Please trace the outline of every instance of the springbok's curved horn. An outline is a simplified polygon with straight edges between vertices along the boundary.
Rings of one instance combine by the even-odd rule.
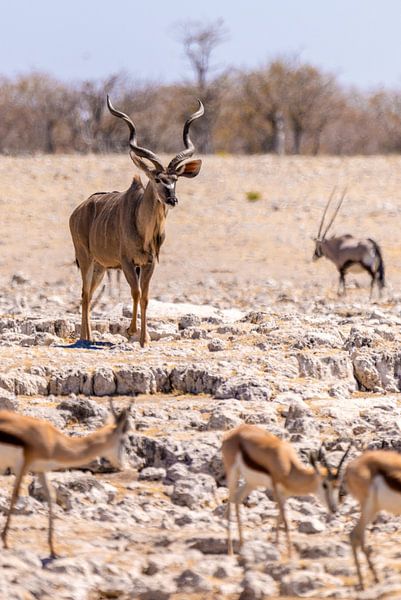
[[[333,473],[330,466],[327,461],[327,456],[326,458],[324,444],[322,444],[319,449],[318,454],[318,460],[327,470],[330,477],[333,477]]]
[[[109,404],[111,412],[115,420],[116,419],[117,421],[118,416],[119,416],[114,406],[112,399],[110,397],[109,402]]]
[[[347,449],[341,459],[338,466],[337,471],[337,478],[340,476],[341,470],[346,459],[353,445],[353,442],[351,441]]]
[[[294,418],[295,408],[293,404],[292,403],[288,409],[287,414],[285,419],[284,428],[287,429],[292,419]]]
[[[324,222],[327,211],[330,205],[335,193],[336,189],[336,187],[334,187],[326,204],[323,214],[320,224],[317,236],[318,241],[320,238],[320,236]]]
[[[168,166],[168,170],[174,170],[180,162],[187,158],[190,158],[193,154],[195,150],[195,147],[191,140],[189,136],[189,130],[191,125],[193,121],[201,117],[204,113],[204,108],[203,104],[199,98],[198,99],[199,107],[197,111],[192,114],[186,121],[184,125],[183,132],[183,140],[185,149],[177,154],[170,162]]]
[[[141,147],[137,145],[136,129],[134,124],[128,115],[122,112],[115,109],[112,104],[110,100],[109,95],[107,95],[107,105],[110,112],[115,116],[121,119],[126,122],[129,128],[130,132],[129,144],[134,154],[139,157],[147,159],[152,162],[157,169],[163,170],[163,166],[160,159],[151,151],[145,148]]]
[[[348,188],[344,188],[341,198],[327,227],[323,235],[323,239],[324,239],[333,223],[337,215],[345,197]]]

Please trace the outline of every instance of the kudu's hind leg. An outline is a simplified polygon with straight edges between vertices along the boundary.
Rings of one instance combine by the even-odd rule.
[[[89,301],[91,302],[95,291],[99,286],[105,274],[106,269],[98,263],[95,262],[93,271],[91,284],[89,292]],[[96,305],[102,295],[104,288],[100,292],[95,300],[92,304],[92,309]]]

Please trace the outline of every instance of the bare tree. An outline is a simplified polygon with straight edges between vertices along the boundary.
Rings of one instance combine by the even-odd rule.
[[[178,29],[178,40],[182,43],[185,56],[189,62],[194,75],[194,85],[196,94],[201,97],[206,107],[205,117],[199,126],[198,139],[199,152],[205,153],[213,151],[212,140],[213,116],[217,111],[216,100],[218,96],[216,88],[211,80],[211,73],[215,72],[216,68],[212,63],[212,56],[217,47],[227,39],[228,33],[222,18],[213,22],[193,21],[182,22]]]

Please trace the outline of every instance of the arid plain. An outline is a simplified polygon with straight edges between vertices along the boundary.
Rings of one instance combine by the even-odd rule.
[[[178,205],[168,214],[166,239],[152,282],[149,314],[151,345],[144,349],[124,336],[131,310],[129,289],[123,277],[119,291],[114,273],[92,311],[96,345],[84,349],[75,343],[79,336],[81,284],[68,228],[68,217],[76,205],[95,191],[125,190],[136,170],[127,155],[91,156],[43,156],[0,159],[0,204],[2,212],[0,244],[0,405],[47,419],[70,434],[86,433],[102,425],[111,395],[117,407],[132,404],[132,427],[127,445],[127,470],[114,473],[100,460],[85,470],[51,474],[56,500],[56,542],[62,558],[46,562],[47,507],[38,484],[25,488],[10,530],[11,549],[0,553],[0,597],[21,599],[122,600],[234,599],[253,600],[278,597],[349,598],[399,598],[401,594],[401,565],[398,543],[401,520],[382,514],[367,535],[382,581],[374,586],[364,564],[367,591],[355,591],[356,576],[347,536],[358,515],[356,503],[347,495],[337,515],[329,519],[323,507],[311,497],[287,501],[295,552],[291,560],[287,559],[283,535],[279,548],[273,545],[276,507],[263,491],[252,492],[243,509],[246,543],[240,555],[226,557],[224,509],[226,496],[219,449],[224,432],[242,421],[256,423],[293,442],[302,456],[325,440],[334,465],[351,438],[358,448],[400,442],[401,412],[401,246],[399,221],[401,214],[401,157],[308,158],[304,157],[204,157],[202,171],[196,179],[177,182]],[[369,301],[369,277],[349,274],[347,298],[337,298],[337,271],[325,258],[312,264],[313,242],[325,204],[334,187],[348,192],[332,231],[374,238],[383,249],[387,284],[382,298]],[[0,514],[6,510],[13,476],[0,476]],[[291,406],[295,417],[285,426],[286,413]]]

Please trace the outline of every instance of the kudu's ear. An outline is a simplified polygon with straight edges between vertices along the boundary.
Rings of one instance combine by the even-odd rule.
[[[130,151],[130,156],[135,165],[146,174],[149,178],[154,175],[156,170],[150,166],[141,158],[135,155],[134,152]]]
[[[185,161],[179,165],[175,170],[175,174],[180,177],[181,176],[191,178],[196,177],[199,173],[202,165],[202,161],[198,159],[194,160]]]

